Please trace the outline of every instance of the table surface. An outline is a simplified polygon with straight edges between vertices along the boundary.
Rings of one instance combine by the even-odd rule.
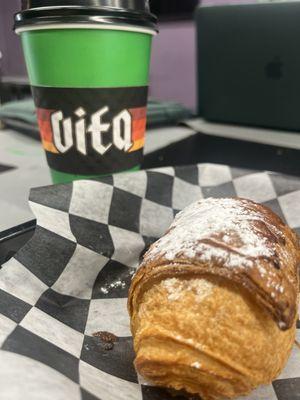
[[[45,157],[44,152],[39,142],[31,138],[12,130],[4,129],[0,131],[0,204],[1,214],[0,223],[0,232],[25,222],[34,218],[28,203],[28,199],[30,188],[49,185],[51,181]],[[300,134],[289,132],[284,132],[253,128],[242,127],[209,123],[201,119],[193,119],[195,120],[186,121],[185,126],[168,127],[156,129],[148,130],[146,137],[145,154],[148,155],[171,144],[193,136],[199,131],[208,135],[237,139],[273,145],[300,150]]]

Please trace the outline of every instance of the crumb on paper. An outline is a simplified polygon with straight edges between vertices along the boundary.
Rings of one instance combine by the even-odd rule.
[[[94,332],[93,335],[94,337],[98,337],[102,340],[101,341],[108,343],[115,343],[117,340],[118,339],[117,336],[112,333],[105,331]]]
[[[114,346],[114,343],[110,342],[111,343],[105,343],[103,346],[104,350],[109,351],[109,350],[113,350]]]
[[[100,339],[101,343],[103,349],[107,351],[112,350],[114,347],[114,345],[118,340],[117,336],[112,333],[104,331],[101,331],[93,333],[93,337],[98,338]]]

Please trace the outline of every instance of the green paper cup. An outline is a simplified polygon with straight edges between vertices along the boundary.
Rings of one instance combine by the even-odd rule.
[[[15,31],[20,34],[33,95],[36,107],[41,138],[54,183],[68,182],[78,179],[92,178],[118,172],[138,169],[142,161],[145,138],[147,97],[152,38],[156,33],[156,18],[150,13],[148,2],[144,0],[30,0],[22,12],[15,15]]]

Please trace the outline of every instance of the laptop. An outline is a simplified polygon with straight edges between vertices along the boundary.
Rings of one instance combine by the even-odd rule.
[[[236,5],[199,7],[196,12],[198,51],[198,114],[209,121],[296,131],[300,130],[300,2],[283,2],[281,3],[265,3]]]

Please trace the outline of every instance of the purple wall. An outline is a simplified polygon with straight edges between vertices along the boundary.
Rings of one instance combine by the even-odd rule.
[[[167,22],[160,25],[160,32],[158,36],[154,38],[153,45],[152,62],[150,76],[151,84],[150,91],[150,95],[155,98],[163,100],[174,100],[182,103],[191,108],[195,108],[196,102],[196,39],[195,26],[193,21],[185,21],[181,22]]]
[[[14,13],[20,10],[20,0],[0,0],[0,50],[2,53],[2,60],[0,60],[0,64],[1,68],[3,74],[11,76],[22,76],[26,75],[26,70],[25,65],[23,59],[23,55],[20,40],[18,36],[14,33],[13,28],[13,17]]]
[[[189,107],[194,108],[196,103],[195,38],[195,30],[193,21],[184,21],[180,22],[165,22],[160,25],[160,32],[158,36],[154,38],[151,70],[150,77],[151,82],[150,95],[155,98],[162,100],[174,100],[182,103]],[[19,37],[12,31],[13,19],[13,14],[20,9],[20,0],[0,0],[0,50],[3,54],[3,58],[0,62],[2,73],[7,76],[22,76],[26,75],[26,71]]]

